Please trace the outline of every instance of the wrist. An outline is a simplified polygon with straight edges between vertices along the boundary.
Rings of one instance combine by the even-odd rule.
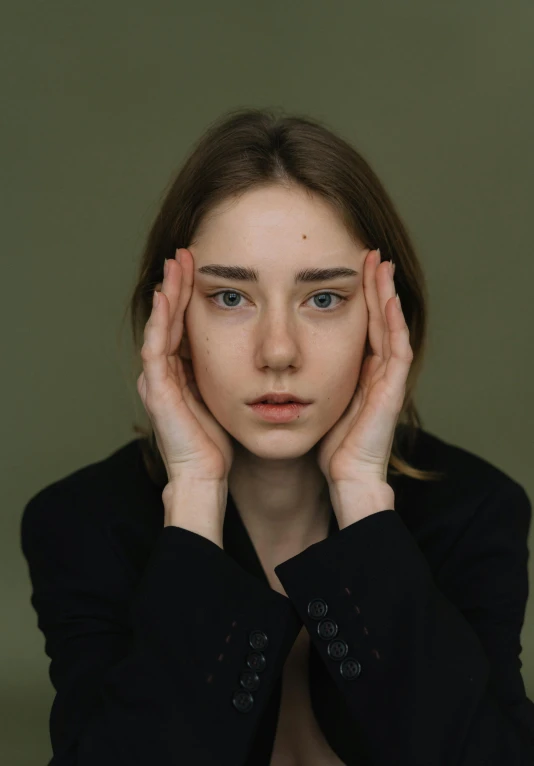
[[[167,484],[162,493],[162,498],[164,506],[164,527],[171,526],[178,526],[203,536],[223,548],[223,529],[227,500],[228,482],[202,479],[184,476]]]
[[[357,482],[340,482],[330,485],[330,497],[340,530],[365,517],[384,510],[395,510],[395,494],[393,488],[386,482],[367,483]]]

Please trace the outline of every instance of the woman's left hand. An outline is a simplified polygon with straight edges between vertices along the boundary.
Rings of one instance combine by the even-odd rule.
[[[396,291],[389,261],[380,263],[380,250],[373,250],[366,256],[363,275],[364,292],[369,312],[368,341],[369,354],[364,358],[355,394],[345,413],[320,441],[317,454],[318,463],[330,486],[345,483],[372,485],[387,483],[387,472],[397,421],[403,405],[407,379],[413,356],[409,340],[409,331],[401,308],[396,299]]]

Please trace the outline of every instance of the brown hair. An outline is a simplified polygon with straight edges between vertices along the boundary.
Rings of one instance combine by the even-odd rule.
[[[356,242],[370,249],[380,248],[382,260],[390,259],[396,264],[395,281],[410,335],[413,358],[406,385],[405,401],[399,417],[391,452],[389,470],[396,474],[427,481],[442,478],[442,472],[421,470],[411,465],[400,453],[406,449],[411,450],[418,430],[423,425],[414,402],[414,391],[423,361],[427,322],[427,297],[424,276],[407,230],[382,184],[367,162],[352,146],[317,120],[304,116],[277,116],[275,109],[230,110],[212,123],[195,145],[166,191],[148,236],[139,266],[137,280],[128,304],[136,356],[134,360],[137,376],[143,371],[140,355],[144,328],[152,310],[152,294],[157,284],[162,281],[165,258],[173,257],[177,249],[191,244],[201,224],[212,208],[230,197],[234,198],[253,188],[275,184],[296,185],[325,199],[341,218]],[[141,439],[142,458],[153,481],[163,488],[167,482],[166,472],[151,425],[147,429],[134,422],[133,431],[148,438]]]

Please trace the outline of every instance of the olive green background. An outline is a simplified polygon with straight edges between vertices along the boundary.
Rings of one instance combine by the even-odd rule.
[[[487,459],[521,483],[533,499],[533,350],[532,183],[533,179],[534,5],[531,0],[434,2],[430,0],[345,2],[164,2],[160,0],[80,3],[15,1],[1,4],[2,152],[2,416],[0,574],[2,605],[0,711],[0,761],[11,766],[39,766],[51,757],[47,722],[53,698],[43,640],[30,602],[30,584],[19,542],[20,515],[27,500],[46,484],[106,455],[134,437],[130,424],[140,410],[134,378],[129,377],[131,347],[127,324],[119,345],[120,323],[145,236],[163,191],[191,145],[211,121],[230,108],[272,106],[322,119],[361,150],[382,178],[414,237],[427,277],[430,296],[430,337],[426,365],[418,390],[424,428]],[[530,599],[522,635],[524,680],[530,697],[534,697],[534,603]]]

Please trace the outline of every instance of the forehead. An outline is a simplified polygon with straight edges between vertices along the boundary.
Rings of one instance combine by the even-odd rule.
[[[355,239],[333,207],[319,196],[297,187],[268,186],[249,190],[240,196],[225,200],[209,211],[188,247],[193,254],[196,264],[211,263],[213,258],[223,256],[226,263],[241,263],[244,257],[260,262],[265,258],[273,259],[278,256],[284,260],[315,257],[327,259],[330,252],[337,259],[344,254],[353,260],[356,255],[364,251],[363,245]]]

